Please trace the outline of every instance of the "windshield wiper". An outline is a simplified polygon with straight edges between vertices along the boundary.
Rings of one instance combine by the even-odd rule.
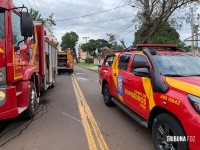
[[[175,77],[186,77],[190,75],[186,75],[174,74],[164,74],[164,76]]]
[[[192,76],[200,76],[200,74],[195,74],[193,75],[189,75]]]

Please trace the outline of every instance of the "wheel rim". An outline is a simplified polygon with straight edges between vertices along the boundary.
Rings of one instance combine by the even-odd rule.
[[[104,101],[107,102],[109,98],[108,93],[108,89],[106,87],[104,90],[104,95],[103,93],[104,97]]]
[[[36,106],[35,102],[36,104],[37,102],[37,94],[34,88],[32,88],[31,93],[31,108],[32,112],[35,112]]]
[[[177,143],[175,142],[167,141],[167,136],[175,136],[175,134],[173,130],[168,126],[170,125],[164,124],[160,125],[159,125],[157,129],[156,138],[157,142],[156,140],[158,146],[160,149],[161,150],[177,150]]]

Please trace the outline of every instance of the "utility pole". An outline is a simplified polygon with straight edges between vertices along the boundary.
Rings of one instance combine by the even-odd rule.
[[[196,52],[198,52],[198,31],[199,25],[195,25],[194,29],[195,27],[195,46]],[[198,54],[199,53],[197,53],[197,54]]]
[[[87,43],[87,39],[89,39],[89,37],[83,37],[83,39],[86,39],[86,43]],[[88,58],[88,50],[86,54],[87,54],[86,58],[87,57]]]
[[[192,36],[191,34],[192,40],[191,41],[192,53],[195,54],[194,45],[194,11],[192,7],[191,10],[191,26]]]
[[[83,37],[83,39],[86,39],[86,43],[87,43],[87,39],[89,39],[89,37]]]

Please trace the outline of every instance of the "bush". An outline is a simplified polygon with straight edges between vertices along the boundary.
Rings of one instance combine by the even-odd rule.
[[[94,63],[93,59],[91,58],[87,58],[85,59],[85,63],[91,64],[89,63]]]

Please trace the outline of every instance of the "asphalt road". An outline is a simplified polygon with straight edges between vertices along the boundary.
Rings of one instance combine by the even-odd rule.
[[[101,149],[120,150],[153,150],[151,134],[148,130],[142,127],[123,112],[117,107],[108,107],[104,105],[98,78],[98,73],[76,66],[74,70],[74,75],[70,76],[69,74],[65,73],[58,76],[55,88],[48,90],[40,99],[41,104],[34,119],[33,120],[25,121],[20,118],[9,120],[7,125],[0,134],[0,150],[75,150]]]

